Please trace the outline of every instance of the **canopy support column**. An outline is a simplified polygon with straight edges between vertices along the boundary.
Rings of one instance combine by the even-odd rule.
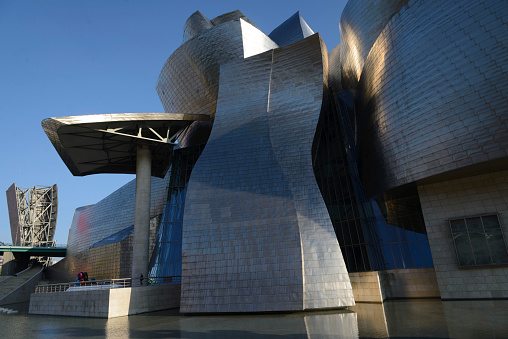
[[[149,147],[145,145],[141,145],[137,147],[136,174],[135,213],[132,261],[132,286],[140,286],[140,280],[141,274],[145,279],[142,284],[146,285],[148,275],[149,237],[151,186],[151,151]]]

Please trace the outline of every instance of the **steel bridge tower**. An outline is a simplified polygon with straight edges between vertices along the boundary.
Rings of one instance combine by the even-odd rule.
[[[57,185],[49,186],[35,186],[30,188],[16,187],[14,182],[6,192],[13,245],[17,246],[38,247],[54,247],[55,244],[53,240],[56,228],[57,214]]]

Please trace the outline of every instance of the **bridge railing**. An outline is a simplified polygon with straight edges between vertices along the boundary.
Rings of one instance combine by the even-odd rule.
[[[72,282],[56,284],[40,285],[36,287],[35,293],[44,293],[63,292],[82,291],[97,290],[106,289],[132,287],[131,278],[125,278],[123,279],[110,279],[89,281],[77,282]]]
[[[36,246],[29,246],[15,245],[11,243],[5,243],[0,241],[0,246],[15,247],[22,247],[41,248],[66,248],[67,246],[67,244],[58,244],[53,241],[54,242],[47,242],[41,243]]]

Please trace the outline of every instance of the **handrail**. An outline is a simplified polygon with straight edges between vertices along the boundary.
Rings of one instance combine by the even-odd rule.
[[[34,267],[32,266],[30,266],[25,269],[19,272],[14,274],[14,275],[7,276],[7,278],[2,280],[0,280],[0,284],[3,283],[11,278],[20,276],[20,275],[29,270]]]
[[[132,287],[131,278],[125,278],[121,279],[113,279],[97,280],[77,282],[72,282],[56,284],[40,285],[36,287],[35,293],[43,293],[64,292],[96,290],[105,289],[119,288]]]
[[[161,277],[152,277],[144,278],[143,281],[147,280],[149,285],[159,285],[172,284],[176,284],[181,283],[181,276],[163,276]]]
[[[57,284],[40,285],[36,287],[35,293],[42,293],[65,292],[80,291],[97,290],[102,289],[121,288],[132,287],[132,278],[123,278],[121,279],[110,279],[76,282],[61,283]],[[181,283],[181,276],[164,276],[162,277],[153,277],[143,278],[143,284],[154,285],[177,284]]]

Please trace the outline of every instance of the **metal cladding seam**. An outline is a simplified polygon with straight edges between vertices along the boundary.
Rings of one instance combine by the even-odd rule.
[[[363,179],[367,191],[372,194],[409,183],[460,170],[472,170],[479,165],[502,161],[506,169],[508,153],[508,62],[506,50],[508,5],[506,1],[477,1],[473,2],[425,0],[410,2],[388,23],[373,46],[365,64],[359,85],[363,94],[361,112],[358,117],[359,127],[359,151],[362,159]]]

